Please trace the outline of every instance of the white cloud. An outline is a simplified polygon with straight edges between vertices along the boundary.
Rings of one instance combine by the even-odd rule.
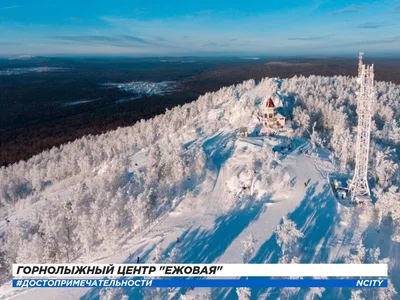
[[[12,49],[11,53],[20,52],[27,48],[41,49],[53,52],[62,48],[63,53],[80,51],[107,54],[107,49],[112,54],[122,53],[172,55],[172,54],[223,53],[243,52],[257,55],[262,54],[298,54],[339,49],[336,45],[342,44],[356,38],[360,35],[360,25],[364,28],[374,28],[383,27],[383,23],[366,23],[364,18],[358,17],[349,22],[344,22],[334,15],[314,13],[312,18],[303,17],[310,12],[310,7],[297,7],[290,11],[247,15],[241,12],[223,11],[200,11],[187,15],[164,18],[135,17],[130,18],[108,15],[99,18],[103,24],[85,26],[85,20],[79,21],[79,32],[77,32],[77,26],[71,23],[76,19],[71,17],[69,26],[52,27],[45,24],[0,23],[0,30],[2,34],[0,42],[14,43],[0,49],[1,54]],[[385,40],[391,37],[375,34],[373,29],[367,31],[372,33],[368,36],[360,36],[366,40]],[[325,4],[326,0],[315,0],[314,5],[316,9]],[[359,9],[357,7],[347,7],[347,11]],[[386,20],[392,24],[397,24],[395,20]],[[395,30],[397,25],[392,25],[390,29]],[[139,8],[138,13],[147,11]],[[14,44],[23,42],[24,46]],[[375,21],[370,18],[370,22]]]

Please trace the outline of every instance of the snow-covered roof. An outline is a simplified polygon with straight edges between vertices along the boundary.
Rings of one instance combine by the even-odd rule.
[[[277,118],[281,118],[285,119],[286,117],[279,113],[277,113],[276,116]]]

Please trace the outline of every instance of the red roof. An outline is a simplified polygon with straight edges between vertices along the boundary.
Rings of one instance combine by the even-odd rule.
[[[275,106],[273,101],[272,98],[268,98],[270,99],[268,100],[266,106],[270,108],[274,108]]]

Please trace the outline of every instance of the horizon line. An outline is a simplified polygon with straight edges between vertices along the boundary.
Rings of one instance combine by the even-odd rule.
[[[0,59],[4,59],[27,60],[37,58],[125,58],[140,59],[163,58],[232,58],[236,58],[254,60],[258,60],[274,58],[349,58],[356,57],[358,60],[358,52],[353,54],[350,53],[346,54],[305,54],[268,54],[270,55],[262,54],[213,54],[181,55],[177,54],[175,55],[171,54],[167,55],[146,55],[124,54],[113,54],[109,53],[103,54],[94,54],[96,53],[88,54],[40,54],[36,55],[24,54],[19,55],[13,54],[8,55],[4,54],[0,55]],[[400,53],[394,53],[386,52],[384,53],[377,52],[368,54],[368,57],[400,57]]]

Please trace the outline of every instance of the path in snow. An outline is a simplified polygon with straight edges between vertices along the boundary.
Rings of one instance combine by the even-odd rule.
[[[255,254],[251,263],[277,262],[280,256],[280,249],[276,244],[273,233],[284,215],[288,215],[306,235],[303,247],[304,259],[310,262],[317,260],[329,260],[329,247],[335,232],[333,226],[336,222],[336,203],[332,198],[327,182],[316,167],[317,161],[309,156],[296,152],[290,153],[283,159],[282,164],[295,181],[294,187],[287,193],[275,193],[268,199],[249,204],[243,208],[238,208],[225,213],[221,204],[223,199],[229,196],[224,186],[226,182],[232,174],[227,174],[225,170],[225,162],[229,160],[233,145],[229,144],[231,137],[222,135],[217,135],[205,141],[203,148],[213,162],[216,169],[210,170],[210,175],[201,187],[201,194],[197,198],[200,206],[194,211],[190,212],[179,206],[175,211],[170,213],[146,235],[132,239],[122,252],[97,262],[108,263],[129,262],[134,263],[138,255],[142,262],[152,262],[152,254],[157,244],[161,244],[166,257],[174,247],[178,247],[181,252],[179,262],[186,263],[242,263],[242,247],[241,243],[250,233],[254,234],[257,240]],[[69,289],[68,296],[63,289],[45,290],[36,289],[24,294],[19,294],[15,299],[75,299],[81,296],[85,299],[96,299],[99,289]],[[135,299],[142,297],[137,290],[125,291]],[[203,289],[196,289],[186,294],[194,296],[205,291]],[[236,299],[232,290],[226,297]],[[263,290],[254,290],[257,295],[262,296]],[[175,240],[179,235],[181,241],[178,245]],[[308,187],[304,187],[304,181],[309,181]],[[258,145],[259,141],[249,143]],[[224,149],[221,154],[218,149]],[[241,142],[246,143],[245,138]],[[185,293],[185,289],[179,292]]]

